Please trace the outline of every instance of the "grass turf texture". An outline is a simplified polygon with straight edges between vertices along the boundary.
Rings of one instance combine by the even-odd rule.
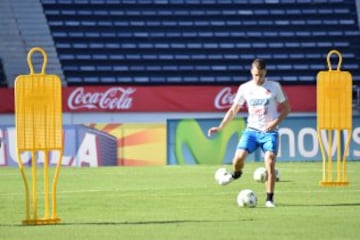
[[[228,239],[287,239],[359,239],[360,195],[360,162],[349,162],[348,169],[349,187],[319,187],[321,176],[321,163],[309,162],[311,163],[278,163],[277,167],[281,173],[281,181],[277,183],[275,197],[277,208],[273,209],[264,208],[265,196],[264,184],[255,182],[252,178],[252,172],[263,163],[247,163],[242,178],[226,186],[218,186],[214,179],[214,172],[219,166],[177,166],[155,167],[114,167],[92,168],[61,168],[58,186],[58,215],[62,220],[62,224],[41,226],[22,226],[21,222],[25,216],[25,201],[23,184],[19,170],[15,168],[0,168],[0,239],[56,239],[133,239],[172,239]],[[255,191],[258,197],[258,206],[254,208],[239,208],[236,203],[236,197],[239,191],[245,188],[249,188]],[[37,188],[42,189],[40,184]]]

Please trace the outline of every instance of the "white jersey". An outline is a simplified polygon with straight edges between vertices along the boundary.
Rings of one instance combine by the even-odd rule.
[[[247,126],[253,128],[258,129],[262,131],[266,131],[266,124],[274,120],[278,117],[278,109],[277,111],[278,104],[283,102],[287,99],[283,92],[279,83],[273,81],[267,80],[260,86],[256,85],[256,83],[252,80],[240,85],[240,86],[234,99],[234,103],[241,105],[247,104],[248,112]]]

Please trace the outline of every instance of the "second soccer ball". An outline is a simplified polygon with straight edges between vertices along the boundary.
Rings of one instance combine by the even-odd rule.
[[[257,182],[266,182],[267,180],[267,172],[265,167],[260,167],[256,169],[253,174],[253,179]],[[277,169],[275,169],[276,181],[280,181],[280,171]]]
[[[257,182],[265,182],[267,179],[267,172],[265,167],[260,167],[256,169],[253,174],[253,179]]]

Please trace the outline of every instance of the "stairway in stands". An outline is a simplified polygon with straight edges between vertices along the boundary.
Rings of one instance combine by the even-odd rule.
[[[343,55],[343,70],[351,71],[355,83],[360,83],[360,35],[355,0],[133,0],[41,0],[67,81],[69,85],[92,84],[235,84],[248,80],[250,76],[249,69],[251,61],[257,57],[266,59],[268,64],[268,77],[286,84],[314,84],[318,71],[327,70],[326,55],[332,49],[338,49]],[[338,59],[332,59],[335,64]]]
[[[47,52],[48,60],[46,71],[49,74],[56,74],[63,80],[64,85],[65,82],[61,67],[47,21],[44,15],[42,6],[39,0],[1,0],[0,3],[1,26],[0,37],[0,57],[2,60],[4,71],[5,76],[6,74],[6,85],[10,87],[14,87],[14,80],[18,75],[29,74],[29,69],[27,61],[27,54],[30,49],[34,47],[41,47]],[[41,68],[43,61],[43,59],[41,55],[34,54],[33,59],[34,68],[36,73],[41,72]]]

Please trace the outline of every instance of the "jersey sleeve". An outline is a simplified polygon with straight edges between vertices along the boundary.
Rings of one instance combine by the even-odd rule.
[[[238,89],[234,99],[233,102],[233,104],[242,105],[244,105],[245,101],[244,92],[243,87],[245,85],[241,85]]]
[[[280,84],[276,82],[275,81],[276,96],[275,98],[277,102],[281,103],[284,102],[287,98],[287,97],[283,91]]]

